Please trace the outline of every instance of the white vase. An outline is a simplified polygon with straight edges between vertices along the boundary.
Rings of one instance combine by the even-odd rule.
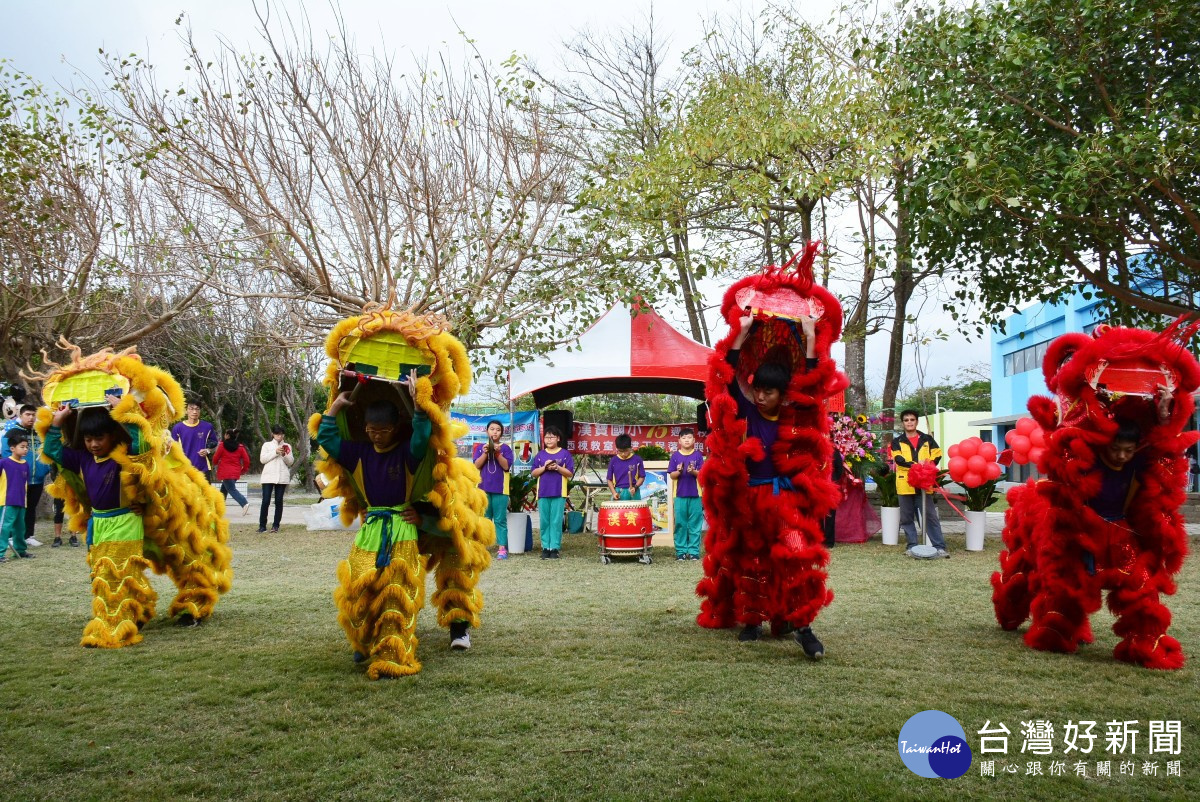
[[[520,554],[526,552],[526,544],[531,522],[531,514],[524,512],[509,512],[507,516],[508,526],[508,548],[509,554]]]
[[[983,551],[984,545],[986,522],[986,511],[971,511],[966,511],[966,551]]]
[[[900,517],[900,511],[899,507],[881,507],[880,511],[882,544],[887,545],[898,545],[899,541]]]

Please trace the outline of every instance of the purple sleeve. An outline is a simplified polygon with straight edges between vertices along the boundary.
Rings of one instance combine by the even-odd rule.
[[[607,470],[606,481],[613,481],[615,478],[615,467],[617,458],[612,458],[614,459],[610,459]]]
[[[77,473],[81,471],[84,456],[87,452],[64,446],[62,467],[67,470]]]
[[[571,452],[563,450],[566,455],[565,460],[566,461],[560,460],[560,464],[564,465],[573,475],[575,471],[575,463],[573,457],[570,453]]]

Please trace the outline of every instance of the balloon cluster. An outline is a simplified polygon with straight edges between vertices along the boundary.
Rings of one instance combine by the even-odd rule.
[[[1005,442],[1011,449],[1014,462],[1018,464],[1038,463],[1043,455],[1046,444],[1044,433],[1033,418],[1025,417],[1018,420],[1014,429],[1009,431],[1005,436]]]
[[[999,478],[1002,473],[1001,465],[995,461],[999,452],[993,443],[983,441],[978,437],[970,437],[957,444],[950,446],[948,453],[950,457],[948,467],[951,480],[967,488],[975,488]]]

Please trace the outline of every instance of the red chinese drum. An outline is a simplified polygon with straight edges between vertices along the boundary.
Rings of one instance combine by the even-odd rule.
[[[649,503],[643,500],[607,501],[600,504],[597,531],[603,549],[607,552],[642,552],[648,544],[654,530]]]

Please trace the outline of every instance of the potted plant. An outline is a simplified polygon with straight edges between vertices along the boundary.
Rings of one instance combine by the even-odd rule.
[[[997,483],[1002,473],[1002,468],[996,460],[998,454],[996,446],[977,437],[971,437],[951,446],[948,452],[950,478],[966,490],[967,521],[966,532],[966,549],[972,551],[983,551],[986,525],[986,508],[995,501]]]
[[[532,504],[536,493],[537,481],[530,473],[514,473],[509,476],[509,503],[508,510],[509,554],[523,553],[532,546],[532,518],[527,510]]]
[[[885,465],[884,469],[878,470],[872,474],[878,491],[880,504],[881,534],[883,545],[899,545],[899,524],[900,520],[899,499],[897,491],[897,475],[890,465]]]

